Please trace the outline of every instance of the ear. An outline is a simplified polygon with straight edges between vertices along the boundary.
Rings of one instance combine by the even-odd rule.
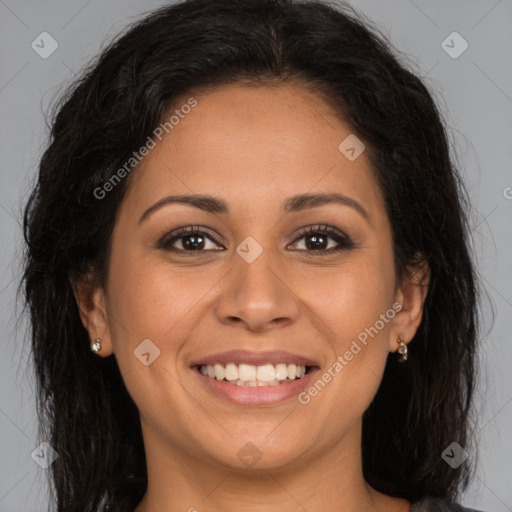
[[[112,347],[105,296],[103,288],[97,284],[97,281],[92,274],[85,276],[81,276],[75,279],[71,279],[72,287],[79,311],[81,320],[89,335],[91,346],[97,338],[101,338],[101,349],[97,354],[105,357],[111,355],[113,351]]]
[[[399,336],[406,345],[413,338],[421,322],[425,300],[428,290],[430,278],[430,269],[427,262],[419,255],[414,262],[408,266],[399,286],[396,295],[396,301],[403,306],[393,320],[393,336],[390,342],[390,352],[396,352],[399,346],[397,342]]]

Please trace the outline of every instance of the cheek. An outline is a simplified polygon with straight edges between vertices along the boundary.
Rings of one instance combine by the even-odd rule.
[[[378,261],[374,255],[360,253],[344,265],[324,273],[317,272],[305,280],[303,297],[307,307],[308,314],[324,335],[330,346],[330,359],[327,364],[332,373],[325,378],[333,382],[332,389],[337,389],[339,394],[333,400],[353,401],[363,404],[376,392],[389,352],[389,343],[392,321],[396,313],[392,307],[394,300],[394,274],[391,267]]]
[[[144,340],[149,339],[160,348],[159,363],[166,364],[169,369],[175,369],[177,354],[181,346],[187,339],[188,335],[196,329],[207,305],[212,303],[209,293],[213,291],[219,280],[219,271],[172,266],[162,258],[154,256],[150,258],[133,257],[126,253],[124,259],[117,259],[117,264],[113,265],[109,280],[109,309],[111,333],[114,350],[121,364],[130,365],[137,364],[132,356],[134,351]]]
[[[373,326],[386,311],[392,306],[394,294],[393,279],[393,271],[379,263],[370,254],[360,255],[356,254],[345,264],[328,269],[322,269],[305,273],[302,279],[303,291],[301,298],[310,306],[311,312],[329,328],[328,332],[340,341],[352,339],[365,329]]]
[[[379,272],[353,273],[348,270],[324,280],[317,280],[317,293],[308,295],[308,305],[330,346],[330,356],[326,363],[326,367],[321,369],[316,379],[300,398],[302,404],[310,403],[319,417],[333,417],[331,432],[333,436],[345,431],[340,425],[347,426],[357,421],[368,407],[376,394],[380,384],[389,353],[389,339],[394,311],[392,307],[392,295]]]
[[[109,303],[112,316],[128,330],[131,335],[138,337],[147,337],[151,335],[159,338],[165,330],[170,330],[175,322],[191,307],[190,303],[195,295],[196,301],[200,286],[192,276],[177,272],[155,258],[144,258],[128,252],[121,258],[113,254],[112,261],[112,268],[109,278]]]
[[[130,256],[125,253],[124,258],[118,260],[109,277],[109,303],[110,325],[113,347],[127,389],[142,415],[155,418],[161,416],[160,404],[166,404],[171,409],[178,410],[183,389],[176,377],[179,351],[198,322],[197,311],[201,306],[200,302],[205,293],[205,280],[195,278],[198,273],[188,272],[178,272],[169,266]],[[211,288],[216,281],[212,279]]]

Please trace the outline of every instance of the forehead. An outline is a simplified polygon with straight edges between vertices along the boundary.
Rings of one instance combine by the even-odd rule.
[[[383,209],[383,202],[365,151],[352,161],[340,149],[340,144],[347,139],[352,142],[354,135],[352,129],[319,95],[299,85],[285,84],[266,86],[251,86],[244,84],[234,84],[196,92],[175,102],[165,119],[169,118],[192,98],[197,102],[194,107],[181,110],[179,118],[175,114],[173,126],[144,158],[132,176],[127,201],[134,189],[139,199],[149,196],[156,200],[164,193],[206,193],[226,198],[231,203],[237,203],[240,209],[274,200],[281,202],[284,196],[316,191],[334,191],[355,196],[377,210]]]

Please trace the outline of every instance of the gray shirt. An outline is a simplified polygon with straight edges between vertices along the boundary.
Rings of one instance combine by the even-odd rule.
[[[437,498],[430,497],[426,497],[418,501],[411,503],[410,512],[482,512],[475,509],[463,507],[462,505],[455,503],[451,503],[445,500]]]

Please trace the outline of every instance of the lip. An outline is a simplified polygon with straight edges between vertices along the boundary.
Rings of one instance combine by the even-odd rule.
[[[284,351],[274,351],[258,352],[239,349],[241,350],[233,350],[206,356],[191,363],[191,366],[196,366],[212,364],[224,364],[233,363],[238,365],[243,363],[258,366],[268,364],[277,364],[281,363],[315,367],[321,366],[317,361],[295,354]]]
[[[289,382],[273,386],[261,387],[246,387],[240,386],[223,381],[219,381],[203,375],[198,371],[198,365],[191,368],[193,374],[200,384],[205,386],[208,391],[229,402],[237,405],[248,406],[263,406],[277,404],[296,396],[309,386],[312,381],[320,370],[318,367],[314,367],[302,378]]]
[[[203,357],[191,363],[192,373],[201,386],[205,386],[207,391],[233,404],[245,406],[263,406],[277,404],[297,396],[301,392],[310,385],[310,383],[320,369],[320,364],[315,360],[285,351],[274,351],[258,352],[246,350],[232,350]],[[238,365],[243,363],[258,366],[268,364],[294,364],[311,367],[309,371],[304,377],[290,382],[285,382],[275,386],[259,387],[245,387],[218,380],[202,375],[199,370],[200,365],[217,364],[224,364],[233,363]]]

